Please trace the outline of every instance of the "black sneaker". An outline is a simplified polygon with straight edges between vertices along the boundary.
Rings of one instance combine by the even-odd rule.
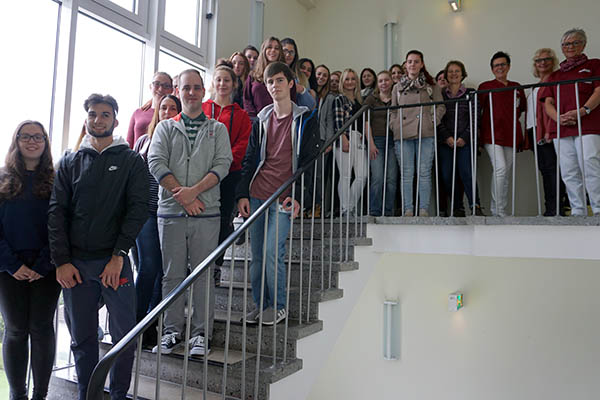
[[[206,340],[203,336],[199,335],[194,337],[190,339],[189,346],[189,352],[190,356],[204,356],[210,354],[210,340]]]
[[[257,307],[255,309],[246,314],[246,323],[249,324],[258,324],[259,320],[259,315],[260,313]],[[243,318],[239,321],[243,323]]]
[[[175,350],[180,345],[182,341],[178,332],[172,332],[174,333],[169,333],[162,336],[161,343],[160,342],[161,350],[161,354],[169,354]],[[158,352],[158,345],[152,349],[153,354]]]

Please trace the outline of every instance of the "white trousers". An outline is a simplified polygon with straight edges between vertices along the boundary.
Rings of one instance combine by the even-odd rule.
[[[338,193],[340,200],[342,212],[350,212],[355,211],[355,209],[365,186],[368,168],[368,163],[366,147],[366,137],[364,142],[365,149],[362,148],[362,141],[360,133],[356,131],[351,131],[350,146],[349,152],[343,152],[337,143],[334,155],[340,176],[338,187]],[[351,182],[353,171],[355,179]]]
[[[506,208],[508,201],[508,191],[513,161],[513,147],[485,144],[484,147],[489,156],[493,169],[491,191],[491,204],[490,208],[493,215],[502,217],[506,216]]]
[[[587,209],[583,176],[585,176],[585,188],[589,197],[590,203],[594,214],[600,213],[600,134],[588,134],[581,137],[577,136],[562,138],[560,140],[560,153],[559,150],[559,140],[554,138],[554,146],[560,158],[560,168],[561,176],[565,184],[571,208],[572,215],[587,215]]]

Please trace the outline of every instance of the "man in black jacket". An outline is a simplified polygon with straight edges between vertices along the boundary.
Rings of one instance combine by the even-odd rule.
[[[260,111],[252,131],[242,168],[242,176],[237,189],[238,209],[243,217],[247,217],[265,203],[295,172],[318,154],[320,133],[318,120],[315,113],[304,107],[299,107],[291,101],[290,91],[295,83],[291,69],[281,62],[273,62],[267,67],[264,74],[264,81],[274,102]],[[250,228],[252,257],[250,269],[252,292],[256,308],[248,314],[246,319],[248,323],[259,323],[262,304],[262,324],[274,325],[287,317],[286,300],[285,242],[288,235],[292,218],[296,217],[300,211],[300,201],[303,193],[306,205],[312,197],[310,190],[301,190],[300,179],[297,179],[293,198],[291,186],[255,222]],[[267,231],[267,258],[265,264],[264,293],[261,297],[263,252],[265,216],[269,212]],[[312,167],[305,172],[305,182],[312,182]]]
[[[118,105],[113,97],[93,94],[83,103],[87,113],[86,134],[79,150],[66,155],[60,161],[49,206],[49,240],[52,259],[56,267],[56,279],[62,287],[67,320],[72,339],[71,346],[75,359],[80,400],[85,399],[90,376],[98,361],[99,353],[97,337],[98,317],[97,306],[101,297],[109,310],[111,338],[115,344],[136,324],[135,291],[128,253],[147,218],[148,186],[147,169],[142,158],[130,149],[123,138],[112,136],[117,120]],[[111,399],[125,399],[129,387],[134,356],[134,345],[117,359],[111,373]]]

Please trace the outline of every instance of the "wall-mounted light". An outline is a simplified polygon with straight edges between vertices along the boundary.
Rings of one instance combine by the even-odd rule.
[[[400,355],[400,328],[399,303],[396,301],[385,300],[383,304],[383,320],[384,324],[383,329],[383,356],[385,360],[398,360]]]
[[[457,12],[461,10],[461,0],[448,0],[448,2],[453,12]]]
[[[463,295],[464,294],[455,292],[456,293],[451,293],[448,297],[448,311],[455,312],[459,310],[463,307]]]

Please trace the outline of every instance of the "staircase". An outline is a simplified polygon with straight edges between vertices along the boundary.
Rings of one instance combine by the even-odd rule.
[[[270,385],[300,371],[303,367],[303,360],[298,357],[297,351],[299,340],[322,331],[324,322],[319,319],[319,303],[343,298],[343,289],[338,286],[340,273],[357,270],[359,265],[354,260],[355,246],[371,245],[371,240],[366,237],[367,217],[363,217],[362,234],[360,224],[352,219],[346,232],[347,222],[344,218],[342,226],[336,218],[331,226],[328,218],[322,228],[321,221],[316,219],[313,228],[308,220],[294,222],[292,240],[287,240],[286,267],[290,244],[292,257],[289,299],[287,340],[284,345],[285,321],[274,326],[263,326],[261,330],[258,390],[258,399],[270,399]],[[216,288],[214,332],[208,362],[206,398],[203,390],[205,377],[203,358],[190,358],[185,388],[186,397],[192,399],[241,399],[243,391],[245,399],[254,399],[259,330],[258,325],[247,325],[245,344],[243,338],[244,328],[241,320],[245,300],[248,311],[254,308],[249,280],[244,284],[245,246],[236,246],[227,250],[221,276],[221,286]],[[167,355],[161,355],[160,376],[160,399],[182,399],[183,367],[183,350]],[[157,373],[156,355],[143,349],[139,362],[138,399],[154,399]],[[57,371],[53,375],[48,399],[73,399],[78,398],[74,366]],[[232,292],[229,344],[225,363],[225,348],[230,287]],[[111,342],[101,342],[101,356],[110,349]],[[225,369],[227,374],[226,388],[222,387]],[[134,382],[133,378],[129,393],[133,399]],[[348,238],[346,260],[346,233]],[[273,360],[274,350],[276,354],[275,364]],[[104,398],[109,398],[107,389]]]

